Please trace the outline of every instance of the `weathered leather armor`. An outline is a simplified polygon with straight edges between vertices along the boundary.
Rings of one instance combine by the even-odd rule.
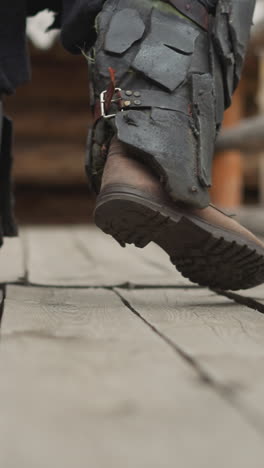
[[[89,134],[87,170],[94,189],[99,192],[101,177],[110,141],[114,133],[124,143],[133,157],[141,159],[155,171],[174,200],[202,208],[209,204],[208,190],[211,185],[211,173],[215,139],[222,123],[224,109],[230,105],[232,95],[240,78],[255,4],[255,0],[218,0],[215,15],[211,16],[201,3],[196,10],[197,2],[178,0],[161,1],[157,0],[107,0],[102,11],[97,18],[96,28],[98,36],[94,49],[89,53],[89,63],[93,85],[95,123]]]

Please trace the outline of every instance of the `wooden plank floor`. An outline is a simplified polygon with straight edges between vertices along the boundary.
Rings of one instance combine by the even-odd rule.
[[[149,245],[146,249],[141,251],[131,246],[125,249],[121,249],[117,242],[94,228],[69,228],[58,227],[57,229],[45,228],[26,229],[22,231],[22,238],[26,249],[28,276],[28,281],[34,285],[67,286],[111,286],[128,284],[135,285],[158,285],[163,286],[168,284],[181,286],[191,284],[176,272],[174,267],[167,261],[167,257],[161,249],[154,245]]]
[[[22,229],[21,239],[7,241],[0,254],[1,273],[0,278],[1,327],[0,340],[0,466],[4,468],[113,468],[166,468],[172,467],[195,468],[262,468],[264,457],[264,313],[264,286],[241,293],[216,293],[194,286],[177,273],[161,250],[152,244],[142,251],[131,247],[124,249],[94,228],[43,228]]]

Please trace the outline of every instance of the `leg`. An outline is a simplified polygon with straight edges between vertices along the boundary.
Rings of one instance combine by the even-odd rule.
[[[181,0],[107,0],[97,22],[98,39],[90,61],[95,90],[95,124],[90,136],[90,154],[87,166],[94,187],[99,193],[95,215],[96,224],[122,244],[133,243],[141,248],[153,240],[166,251],[177,268],[194,282],[215,288],[238,289],[251,287],[264,281],[264,244],[232,219],[210,205],[209,193],[215,140],[221,125],[224,109],[230,105],[232,95],[239,81],[251,24],[255,1],[219,0],[212,16],[201,3],[194,2],[190,10],[184,10],[185,2]]]
[[[152,0],[126,0],[122,2],[118,0],[107,0],[97,22],[98,38],[95,48],[95,65],[90,69],[94,79],[95,91],[95,98],[98,102],[102,92],[107,89],[105,111],[109,114],[116,115],[115,119],[106,118],[103,122],[99,119],[96,133],[105,133],[104,149],[111,137],[115,132],[133,156],[142,160],[154,170],[173,200],[183,202],[201,209],[209,205],[208,189],[211,185],[211,173],[215,139],[222,122],[224,109],[230,105],[232,94],[238,83],[243,62],[254,6],[254,0],[248,1],[234,0],[230,2],[219,0],[215,16],[209,15],[199,2],[194,2],[195,8],[191,15],[192,20],[197,16],[196,23],[182,16],[184,0],[170,0],[166,1]],[[91,163],[95,184],[100,186],[100,154],[93,157],[93,149],[97,152],[96,144],[91,151]],[[110,86],[109,67],[117,71]],[[113,95],[112,91],[115,85],[122,90]],[[179,12],[174,6],[180,4]],[[116,103],[111,102],[111,98],[116,98]]]
[[[1,13],[0,18],[1,41],[0,48],[0,243],[1,245],[3,236],[13,236],[17,234],[15,223],[13,217],[13,203],[11,177],[12,157],[12,122],[4,115],[3,106],[3,100],[5,96],[13,93],[17,86],[23,83],[29,79],[29,73],[28,60],[26,52],[25,27],[26,15],[26,9],[25,2],[20,0],[12,3],[4,1],[0,8]]]

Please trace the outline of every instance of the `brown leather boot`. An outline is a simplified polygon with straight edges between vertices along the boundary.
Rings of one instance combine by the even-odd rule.
[[[193,209],[179,205],[172,201],[164,191],[158,179],[141,163],[127,156],[121,143],[113,139],[104,172],[101,192],[98,198],[95,213],[95,222],[104,232],[113,236],[121,245],[134,244],[138,247],[144,247],[152,240],[168,253],[172,262],[181,273],[195,283],[213,288],[238,290],[250,288],[264,282],[264,244],[251,233],[231,218],[212,206],[201,210]]]

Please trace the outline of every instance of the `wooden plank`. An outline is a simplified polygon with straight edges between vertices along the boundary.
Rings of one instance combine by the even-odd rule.
[[[264,412],[263,401],[264,379],[264,316],[245,306],[237,304],[224,297],[216,295],[208,290],[161,290],[155,289],[151,294],[151,298],[144,290],[136,291],[119,291],[126,300],[139,312],[141,316],[179,347],[199,364],[218,384],[227,386],[231,392],[232,400],[236,405],[241,406],[246,413],[250,414],[256,425],[264,431]]]
[[[264,305],[264,285],[260,285],[259,287],[253,288],[249,290],[243,291],[239,291],[239,294],[243,296],[244,297],[248,297],[253,299],[263,305]]]
[[[46,61],[43,54],[33,59],[32,66],[32,72],[33,78],[32,82],[18,89],[15,97],[11,97],[6,103],[8,114],[12,116],[16,114],[16,102],[19,106],[28,104],[39,102],[39,107],[46,106],[48,100],[53,104],[57,102],[58,108],[66,102],[71,106],[76,107],[78,102],[82,106],[87,103],[87,115],[89,111],[89,88],[87,66],[84,57],[74,57],[75,63],[71,63],[71,58],[69,54],[65,61],[59,61],[57,57],[46,53]],[[58,122],[58,125],[62,125],[62,122]]]
[[[237,217],[236,219],[244,226],[255,234],[264,238],[264,212],[263,207],[254,205],[252,206],[244,206],[240,207],[237,213]]]
[[[43,141],[45,137],[41,140],[33,141],[20,143],[17,147],[16,152],[18,156],[14,168],[14,176],[17,184],[31,185],[53,185],[59,187],[67,185],[76,185],[87,186],[87,179],[85,175],[83,166],[84,150],[84,144],[81,139],[78,143],[64,141],[54,142],[47,139]]]
[[[50,99],[40,106],[38,100],[30,101],[30,107],[25,103],[14,102],[14,107],[11,111],[17,116],[16,129],[16,137],[19,143],[26,141],[29,147],[31,142],[42,139],[42,143],[47,142],[75,142],[79,144],[84,142],[87,135],[87,129],[88,125],[92,124],[92,120],[85,96],[82,104],[81,102],[73,103],[69,103],[67,95],[64,103],[62,102],[59,104]],[[76,160],[74,154],[72,154],[72,161]],[[59,124],[63,122],[63,125]]]
[[[0,273],[0,283],[19,282],[23,279],[25,275],[24,266],[23,251],[21,242],[19,238],[5,238],[3,247],[0,250],[0,266],[1,264]]]
[[[242,302],[243,300],[244,299],[248,299],[253,301],[252,309],[253,307],[254,309],[254,302],[256,303],[255,310],[260,310],[260,308],[262,312],[264,305],[264,285],[260,285],[256,287],[246,290],[231,292],[231,296],[234,295],[234,301],[236,297],[238,299],[237,300],[241,299]],[[230,294],[229,290],[226,294]]]
[[[229,405],[207,385],[197,378],[196,371],[185,362],[159,337],[125,307],[113,292],[102,290],[84,290],[8,287],[0,344],[0,437],[1,443],[0,460],[1,466],[9,468],[45,468],[49,465],[59,468],[71,468],[77,464],[79,468],[90,466],[98,468],[170,468],[177,465],[186,468],[221,468],[225,466],[248,468],[254,459],[254,468],[262,468],[264,451],[262,438],[233,407]]]
[[[264,123],[264,119],[262,115],[258,116],[254,116],[243,120],[233,128],[228,129],[223,131],[220,135],[217,141],[216,146],[216,151],[225,151],[238,150],[251,153],[263,151],[264,142],[263,129]]]
[[[100,271],[100,275],[105,277],[106,282],[110,271],[111,276],[117,274],[117,279],[123,279],[123,282],[138,285],[163,285],[186,286],[193,286],[190,282],[179,273],[171,263],[168,256],[163,250],[153,243],[142,249],[127,245],[125,249],[120,247],[118,243],[110,236],[105,234],[100,230],[96,228],[90,229],[78,227],[75,231],[75,236],[78,243],[83,249],[88,257],[92,259],[96,268]]]
[[[18,187],[16,193],[16,213],[22,226],[37,225],[55,226],[59,224],[60,226],[69,225],[83,224],[87,225],[92,222],[94,206],[94,199],[83,186],[73,187],[66,186],[62,187],[39,185],[37,189],[35,185],[27,186],[23,185]]]
[[[26,229],[24,233],[28,247],[28,261],[29,281],[34,284],[73,286],[110,286],[130,283],[136,285],[171,285],[179,286],[191,284],[181,276],[170,263],[167,255],[153,244],[142,250],[129,245],[125,250],[121,248],[118,243],[95,227],[75,228],[70,227],[56,228],[47,228],[41,227]]]
[[[241,204],[242,196],[242,186],[243,180],[241,152],[234,150],[232,151],[225,151],[217,154],[214,160],[213,169],[213,183],[211,193],[212,202],[220,206],[227,208],[231,208],[239,206]],[[223,126],[226,128],[232,127],[238,123],[242,116],[242,89],[240,85],[233,97],[232,106],[226,111],[224,119]],[[231,179],[233,183],[229,183]]]

